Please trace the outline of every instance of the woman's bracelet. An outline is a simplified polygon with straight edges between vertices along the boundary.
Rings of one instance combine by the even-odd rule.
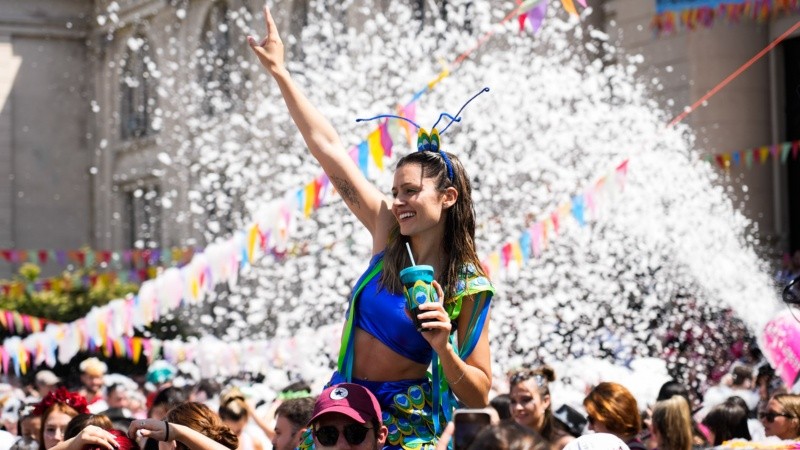
[[[451,383],[450,382],[450,386],[454,386],[460,382],[464,377],[466,372],[464,371],[463,370],[460,376],[455,382]]]
[[[165,419],[163,422],[165,425],[165,441],[169,441],[169,433],[170,431],[169,424]]]

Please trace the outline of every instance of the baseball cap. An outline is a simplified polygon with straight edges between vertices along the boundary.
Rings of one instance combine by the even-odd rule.
[[[309,425],[315,421],[321,416],[328,413],[337,413],[342,414],[362,424],[374,419],[380,421],[381,419],[381,408],[375,396],[366,388],[360,385],[349,383],[342,383],[326,388],[317,398]]]

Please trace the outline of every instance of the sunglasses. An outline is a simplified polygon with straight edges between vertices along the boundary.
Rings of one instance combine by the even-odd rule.
[[[780,417],[793,418],[794,416],[787,414],[783,413],[769,412],[759,412],[758,416],[760,420],[765,420],[769,423],[773,423],[775,421],[776,417]]]
[[[527,369],[529,370],[521,370],[511,374],[509,378],[509,384],[513,386],[521,382],[526,381],[530,379],[534,379],[537,386],[541,387],[545,384],[544,377],[540,374],[535,371]]]
[[[368,431],[372,429],[358,424],[349,424],[343,427],[342,432],[348,444],[353,445],[360,445],[365,439]],[[314,434],[322,446],[334,446],[338,441],[340,432],[339,429],[334,426],[324,426],[314,429]]]

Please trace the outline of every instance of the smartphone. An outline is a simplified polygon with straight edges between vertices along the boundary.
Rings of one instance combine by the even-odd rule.
[[[479,432],[485,427],[490,425],[491,419],[489,412],[484,409],[456,409],[454,413],[454,423],[453,446],[454,450],[466,450],[471,444]]]

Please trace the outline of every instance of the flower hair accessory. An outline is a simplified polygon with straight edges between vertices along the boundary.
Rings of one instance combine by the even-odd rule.
[[[485,87],[472,97],[461,107],[456,115],[452,116],[445,112],[441,113],[438,119],[434,124],[430,133],[410,119],[401,116],[389,114],[380,115],[369,118],[362,118],[356,119],[356,122],[368,121],[383,118],[393,118],[403,120],[415,126],[418,130],[417,151],[419,152],[428,151],[438,153],[443,159],[447,168],[448,175],[448,179],[452,182],[454,178],[453,166],[448,156],[440,148],[440,135],[444,133],[454,122],[461,122],[460,114],[469,103],[481,94],[490,90],[488,87]],[[440,133],[436,127],[443,117],[447,117],[450,121]]]
[[[63,387],[58,387],[58,388],[49,392],[34,408],[32,415],[35,416],[40,416],[50,407],[56,404],[64,404],[72,408],[81,414],[89,414],[86,398],[80,394],[71,392]]]

